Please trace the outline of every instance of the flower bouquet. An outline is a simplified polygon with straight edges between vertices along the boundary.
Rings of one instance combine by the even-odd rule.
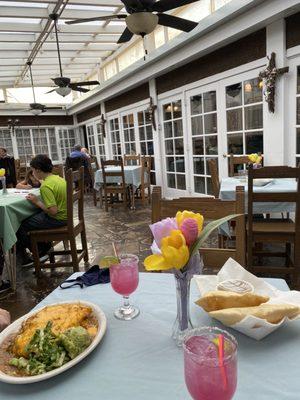
[[[262,166],[261,161],[262,163],[262,157],[261,153],[253,153],[248,156],[249,162],[249,163],[253,164],[253,168],[255,169],[263,167]]]
[[[159,271],[170,270],[174,273],[176,286],[177,304],[177,317],[174,324],[172,337],[178,345],[181,345],[186,330],[193,327],[190,320],[189,313],[189,303],[190,281],[193,275],[202,273],[203,263],[199,251],[205,241],[214,230],[224,223],[232,219],[237,217],[237,215],[232,215],[210,222],[203,228],[204,220],[202,214],[186,211],[178,211],[175,218],[167,218],[155,223],[150,226],[154,239],[151,249],[153,254],[147,257],[144,261],[145,268],[149,271]]]

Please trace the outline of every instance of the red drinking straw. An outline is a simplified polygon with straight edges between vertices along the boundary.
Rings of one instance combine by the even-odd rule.
[[[221,370],[221,372],[223,383],[224,390],[228,389],[227,388],[227,378],[225,369],[224,364],[224,338],[223,334],[219,334],[218,337],[219,344],[218,349],[219,362],[219,366]]]

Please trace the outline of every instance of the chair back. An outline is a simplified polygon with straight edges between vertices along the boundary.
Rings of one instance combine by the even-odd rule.
[[[82,165],[84,168],[84,186],[87,187],[91,184],[92,180],[88,159],[83,157],[72,157],[68,156],[67,158],[66,156],[65,166],[65,170],[71,169],[74,171],[78,171]]]
[[[209,170],[211,175],[212,189],[213,194],[215,198],[219,198],[220,188],[220,184],[218,170],[217,159],[209,159],[208,162]]]
[[[101,164],[103,180],[104,188],[108,186],[109,186],[109,182],[107,182],[107,178],[112,177],[119,177],[121,178],[119,184],[120,182],[120,189],[125,187],[125,179],[123,161],[121,160],[105,160],[101,159]],[[109,171],[108,172],[107,167],[117,167],[117,169],[113,171]]]
[[[141,156],[140,154],[136,155],[129,155],[125,154],[123,157],[124,162],[124,166],[133,165],[141,165]]]
[[[20,172],[21,172],[20,168],[21,166],[20,159],[15,159],[14,162],[15,160],[15,165],[16,179],[18,183],[20,180]]]
[[[64,176],[64,168],[62,164],[56,164],[58,165],[54,165],[52,171],[53,174],[56,175],[60,176],[62,179]]]
[[[244,210],[245,206],[244,187],[236,187],[236,201],[227,201],[218,199],[202,197],[187,197],[168,200],[162,198],[161,187],[154,187],[152,193],[152,223],[168,217],[174,217],[178,211],[188,210],[202,214],[205,220],[214,220],[234,214],[241,214],[235,219],[236,223],[236,249],[212,248],[202,248],[200,251],[204,260],[204,265],[211,268],[218,269],[222,267],[230,256],[243,266],[246,264],[245,229],[245,219]]]
[[[236,156],[232,154],[230,154],[229,165],[229,176],[232,177],[238,175],[235,171],[235,166],[238,165],[246,165],[250,164],[249,160],[248,155],[244,156]],[[258,155],[261,155],[261,153],[258,153]],[[262,159],[262,165],[263,163],[263,157]]]
[[[68,231],[70,232],[74,231],[74,209],[77,204],[77,212],[78,224],[84,224],[84,168],[83,166],[77,171],[72,171],[72,169],[66,170],[65,177],[67,184],[67,212],[68,224],[67,222]]]
[[[151,170],[152,157],[150,156],[142,156],[141,159],[141,186],[144,187],[148,187],[152,184],[150,184]]]
[[[264,203],[274,203],[278,202],[289,203],[295,203],[295,260],[300,259],[300,167],[295,168],[286,166],[271,166],[255,169],[250,163],[248,173],[248,252],[252,250],[253,236],[253,207],[255,202]],[[256,179],[295,179],[297,182],[297,190],[294,192],[254,192],[253,187],[253,180]]]

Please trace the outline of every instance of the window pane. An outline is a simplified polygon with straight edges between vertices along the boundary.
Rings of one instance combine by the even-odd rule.
[[[142,112],[138,112],[138,125],[143,125],[144,123],[144,113]]]
[[[198,116],[196,117],[192,117],[191,121],[192,123],[192,135],[202,135],[203,133],[202,116]]]
[[[202,112],[202,95],[198,95],[191,97],[190,101],[191,105],[191,114],[193,115],[197,114],[201,114]]]
[[[174,136],[183,136],[183,131],[182,120],[176,120],[178,121],[174,121]]]
[[[204,112],[207,112],[216,111],[216,93],[215,91],[211,91],[203,94]]]
[[[163,116],[164,120],[168,120],[172,118],[172,116],[171,112],[172,108],[171,104],[165,104],[163,107]]]
[[[185,162],[183,157],[176,157],[176,172],[185,172]]]
[[[140,139],[142,141],[146,140],[145,139],[145,134],[144,127],[140,127],[139,129]]]
[[[174,158],[172,157],[167,157],[166,159],[167,167],[167,171],[169,171],[174,172],[175,170]]]
[[[245,136],[246,136],[246,153],[249,154],[256,153],[260,152],[263,153],[263,132],[247,132]]]
[[[172,122],[165,122],[164,125],[164,133],[166,138],[171,137],[172,137]]]
[[[300,128],[297,128],[297,134],[296,132],[297,138],[296,153],[299,154],[300,154]]]
[[[258,129],[263,127],[263,106],[261,105],[255,105],[257,106],[246,107],[244,111],[245,111],[245,128],[246,130],[251,129]]]
[[[217,136],[207,136],[205,139],[205,144],[206,154],[218,155],[218,143]]]
[[[249,80],[244,82],[244,104],[248,104],[260,102],[262,101],[262,90],[263,86],[262,81],[258,78],[254,78],[256,79]]]
[[[205,193],[205,178],[203,177],[199,177],[195,176],[194,178],[195,192],[200,193]]]
[[[300,94],[300,66],[298,66],[297,69],[297,93]]]
[[[243,137],[242,133],[237,133],[239,134],[232,134],[228,135],[228,153],[231,154],[243,154]]]
[[[167,186],[171,188],[176,188],[175,179],[175,175],[173,174],[167,174]]]
[[[201,137],[197,138],[193,138],[193,154],[196,155],[203,155],[204,151],[203,144],[203,138]]]
[[[185,179],[185,175],[181,175],[177,174],[176,176],[177,180],[177,188],[181,190],[185,190],[186,188]]]
[[[169,140],[167,140],[165,141],[166,149],[166,154],[168,155],[172,155],[174,154],[173,139]]]
[[[204,174],[204,158],[202,157],[201,157],[194,158],[194,173],[196,174],[200,174],[200,175]]]
[[[212,195],[213,195],[212,189],[211,178],[206,178],[207,186],[207,194]]]
[[[216,133],[217,131],[217,114],[215,113],[211,114],[208,114],[204,116],[205,130],[205,134]]]
[[[242,108],[237,109],[228,111],[227,112],[227,131],[229,132],[234,131],[238,131],[242,130],[243,125],[242,120]]]
[[[179,101],[172,103],[173,105],[173,118],[181,118],[182,114],[181,103],[181,101]]]
[[[174,139],[175,149],[175,153],[178,154],[184,154],[184,149],[183,140],[181,139],[176,139],[175,141]]]
[[[298,97],[297,100],[297,125],[300,125],[300,97]]]
[[[227,108],[232,107],[234,107],[242,105],[242,85],[243,84],[240,83],[236,84],[226,87],[226,106]]]

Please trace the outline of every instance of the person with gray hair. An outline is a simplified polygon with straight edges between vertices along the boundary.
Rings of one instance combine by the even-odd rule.
[[[72,159],[82,159],[83,161],[82,165],[83,164],[86,168],[88,165],[88,158],[87,154],[86,154],[81,151],[83,147],[79,144],[77,144],[74,146],[74,150],[71,152],[70,157]]]

